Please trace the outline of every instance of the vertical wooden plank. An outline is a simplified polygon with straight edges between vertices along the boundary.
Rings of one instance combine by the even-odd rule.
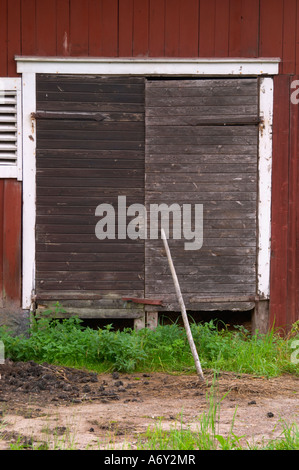
[[[283,36],[282,67],[282,73],[288,74],[295,74],[296,48],[296,0],[284,0],[283,28]]]
[[[133,29],[133,56],[136,57],[148,56],[149,50],[149,0],[134,0],[134,6]]]
[[[119,0],[119,41],[118,48],[120,57],[131,57],[133,54],[133,6],[134,0]]]
[[[35,0],[21,0],[21,31],[22,53],[24,55],[34,55],[36,50],[36,32],[35,28],[36,26],[35,7]]]
[[[241,57],[241,45],[242,29],[241,25],[242,17],[242,2],[239,0],[230,0],[229,11],[229,26],[230,24],[229,33],[229,57]]]
[[[104,57],[116,57],[118,54],[118,0],[101,0],[101,21],[100,26],[102,41],[101,55]]]
[[[283,0],[260,0],[260,36],[259,55],[262,57],[282,57],[283,20]]]
[[[48,0],[46,3],[42,0],[36,0],[36,37],[37,35],[36,55],[55,56],[56,54],[56,0]]]
[[[0,0],[0,45],[1,43],[0,52],[0,76],[4,76],[3,77],[7,76],[7,64],[8,60],[7,53],[7,0]]]
[[[229,57],[258,57],[259,22],[259,0],[252,0],[249,2],[245,0],[230,0],[229,9]]]
[[[288,241],[288,303],[286,311],[287,319],[287,324],[290,325],[295,322],[296,317],[297,273],[296,245],[297,233],[298,233],[296,224],[297,218],[297,209],[298,189],[297,185],[298,175],[298,157],[298,136],[299,114],[298,104],[294,104],[290,101],[290,142],[289,165],[289,217],[288,226],[289,230]],[[292,81],[294,79],[298,80],[298,77],[292,77]]]
[[[199,35],[198,31],[199,25],[199,4],[198,0],[180,0],[180,40],[179,57],[198,57],[199,51],[199,41],[198,39]]]
[[[242,34],[241,39],[241,57],[259,57],[259,35],[260,13],[260,0],[252,0],[249,2],[246,0],[241,0],[242,6],[242,21],[241,30]],[[268,16],[271,16],[271,14],[268,11]]]
[[[8,39],[8,76],[17,76],[16,68],[16,64],[14,58],[15,55],[19,55],[21,52],[21,29],[20,12],[21,8],[20,4],[20,0],[9,0],[8,3],[7,17]]]
[[[3,301],[3,245],[4,223],[4,181],[2,178],[0,181],[0,307]]]
[[[3,249],[4,254],[3,259],[3,283],[4,297],[6,302],[20,302],[21,298],[21,184],[15,180],[10,180],[6,179],[4,187],[4,226]]]
[[[216,0],[215,23],[215,57],[227,57],[229,54],[229,0]]]
[[[102,41],[101,20],[102,9],[101,8],[101,2],[98,0],[89,0],[88,8],[89,12],[89,25],[88,29],[89,39],[89,55],[95,57],[100,55]]]
[[[199,53],[200,57],[215,57],[215,9],[216,7],[215,0],[204,0],[200,2],[199,28]]]
[[[70,52],[72,56],[88,56],[88,3],[84,0],[70,0]]]
[[[165,57],[178,57],[179,53],[179,40],[180,18],[180,0],[165,0]]]
[[[149,55],[155,57],[164,57],[165,39],[165,0],[150,0],[149,27]]]
[[[56,30],[57,40],[56,38],[57,46],[57,56],[68,56],[70,52],[69,50],[70,44],[69,45],[70,39],[70,35],[69,14],[70,16],[69,7],[69,0],[57,0],[56,9]]]
[[[289,165],[288,159],[289,151],[290,99],[289,86],[289,77],[285,75],[279,75],[274,78],[274,103],[273,126],[273,152],[272,175],[272,223],[271,228],[272,232],[271,251],[270,297],[270,326],[274,324],[281,326],[285,324],[286,316],[288,288],[288,223],[288,200],[289,196],[288,191]]]
[[[296,65],[295,72],[298,76],[299,72],[299,9],[298,0],[297,0],[297,4],[296,19],[296,48],[295,52],[296,58]]]

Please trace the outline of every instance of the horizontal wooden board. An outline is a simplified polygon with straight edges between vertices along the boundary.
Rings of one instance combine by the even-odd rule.
[[[216,135],[212,136],[206,135],[197,135],[193,134],[193,135],[180,136],[180,135],[167,136],[163,135],[159,136],[151,136],[147,135],[147,146],[159,146],[163,147],[169,145],[183,145],[187,146],[190,145],[194,146],[199,145],[204,147],[206,145],[213,145],[214,143],[218,146],[224,145],[235,146],[233,145],[257,146],[257,140],[255,135],[251,136],[243,136],[245,135],[237,136],[222,136]]]
[[[149,92],[155,90],[153,89],[164,88],[170,90],[173,88],[178,88],[181,90],[186,90],[190,88],[201,88],[205,89],[212,88],[216,87],[221,89],[224,94],[227,87],[232,87],[237,91],[239,87],[247,91],[248,89],[252,90],[253,95],[257,95],[257,80],[253,78],[212,78],[204,79],[206,78],[180,79],[150,79],[147,82],[147,97]]]
[[[183,283],[183,296],[186,292],[186,294],[202,292],[207,296],[207,295],[211,296],[211,301],[214,295],[218,295],[221,293],[225,293],[229,292],[232,294],[252,294],[255,290],[255,283],[247,284],[239,284],[231,283],[223,284],[214,282],[212,278],[210,281],[207,280],[200,285],[199,282],[194,282],[190,284],[186,283]],[[172,282],[166,283],[160,279],[153,282],[148,282],[146,286],[146,295],[154,294],[158,297],[162,297],[163,300],[163,294],[173,294],[173,299],[175,299],[175,289]]]
[[[120,170],[125,169],[129,169],[142,168],[144,174],[144,160],[137,158],[136,159],[129,157],[131,158],[101,158],[100,163],[98,158],[81,159],[69,157],[68,155],[65,157],[57,157],[59,158],[51,157],[40,157],[39,163],[37,172],[41,173],[45,169],[59,169],[63,168],[70,169],[84,169],[86,172],[86,169],[96,169],[100,166],[102,171],[113,169],[118,169]]]
[[[75,119],[71,119],[71,114],[67,120],[67,117],[60,119],[39,119],[37,131],[37,135],[41,136],[43,131],[68,131],[90,131],[102,133],[109,132],[117,137],[118,133],[126,131],[131,132],[145,132],[145,128],[143,120],[141,121],[120,121],[112,122],[114,121],[107,122],[103,120]]]
[[[115,197],[122,196],[138,198],[142,198],[144,193],[144,187],[130,188],[130,193],[124,188],[106,188],[103,191],[103,188],[98,186],[94,187],[89,186],[87,187],[81,186],[83,187],[76,187],[76,192],[75,190],[76,197],[86,198],[91,197],[95,198],[101,202],[109,202],[111,197],[114,202]],[[53,196],[62,197],[74,197],[74,187],[55,187],[49,186],[45,187],[37,186],[37,197],[42,196],[49,197]],[[47,199],[50,201],[52,199]]]
[[[68,293],[65,293],[62,298],[60,304],[61,308],[68,308],[76,306],[78,308],[97,308],[102,309],[107,308],[118,309],[116,308],[132,311],[136,311],[142,312],[144,309],[144,305],[135,303],[127,302],[118,297],[106,296],[90,292],[86,292],[86,299],[80,292],[74,291],[68,291]],[[52,291],[47,298],[46,292],[43,292],[43,300],[48,300],[52,297],[53,293]],[[48,305],[55,309],[55,303],[49,304]],[[37,300],[41,300],[41,296],[37,296]]]
[[[52,263],[57,262],[62,263],[77,263],[80,265],[84,266],[84,263],[91,263],[94,267],[101,266],[106,263],[113,264],[119,263],[118,264],[123,267],[127,267],[129,261],[132,264],[136,263],[140,264],[144,262],[144,249],[134,252],[128,249],[129,250],[116,251],[106,250],[108,252],[101,250],[85,252],[81,253],[77,251],[68,250],[63,252],[59,251],[49,251],[39,252],[37,263],[47,263],[48,266],[52,266]],[[43,270],[45,267],[43,264]]]
[[[123,141],[99,140],[88,140],[86,135],[86,139],[76,140],[76,148],[80,149],[84,149],[85,151],[94,150],[142,150],[144,147],[144,143],[136,141]],[[74,146],[74,142],[72,139],[62,140],[54,140],[49,139],[45,140],[39,140],[39,148],[44,149],[72,149]]]
[[[115,76],[88,74],[87,75],[83,74],[79,75],[61,74],[60,73],[58,77],[56,74],[37,74],[37,89],[40,90],[40,89],[47,90],[52,86],[59,86],[63,83],[66,87],[68,83],[69,84],[77,87],[81,87],[85,84],[89,86],[108,86],[117,85],[121,84],[125,86],[136,85],[134,84],[142,85],[144,82],[144,78],[137,76],[121,76],[123,75]]]
[[[138,273],[142,269],[144,269],[144,257],[142,256],[141,262],[135,262],[130,259],[129,258],[121,260],[117,258],[113,261],[110,256],[108,262],[103,261],[93,262],[89,262],[84,260],[75,262],[69,261],[53,260],[53,257],[47,261],[38,261],[37,268],[40,273],[59,272],[70,272],[68,273],[80,272],[82,277],[84,277],[82,273],[86,272],[88,273],[92,272],[123,273],[127,272],[127,263],[128,259],[130,260],[130,272]],[[128,274],[125,275],[128,277]]]
[[[107,116],[103,115],[103,118],[115,121],[118,120],[118,113],[126,113],[135,114],[144,116],[144,107],[143,103],[135,103],[119,102],[111,103],[108,101],[98,103],[95,99],[95,101],[86,103],[77,101],[73,102],[64,102],[57,100],[59,101],[41,102],[37,102],[37,113],[40,111],[55,111],[56,114],[66,112],[70,113],[71,112],[85,113],[89,112],[91,113],[96,112],[105,113],[109,113]],[[139,119],[135,118],[140,121],[140,116],[139,115]],[[110,119],[109,118],[110,112],[111,114]]]
[[[37,171],[37,178],[45,177],[50,178],[60,176],[58,175],[63,174],[63,178],[72,180],[76,178],[81,178],[85,180],[89,180],[91,178],[98,178],[100,182],[104,178],[113,178],[117,177],[130,179],[136,177],[141,177],[143,182],[144,176],[144,169],[143,165],[139,165],[138,164],[139,168],[135,168],[127,164],[126,167],[121,168],[99,168],[100,162],[98,165],[93,167],[87,168],[73,168],[72,166],[68,167],[59,168],[49,168],[43,169],[39,168]],[[88,181],[85,183],[88,184]]]
[[[203,245],[201,249],[192,251],[192,258],[198,261],[200,267],[200,261],[201,257],[209,256],[211,260],[216,262],[216,260],[219,256],[219,261],[221,261],[223,257],[229,257],[231,256],[236,257],[241,256],[243,259],[243,263],[247,261],[243,258],[245,257],[250,256],[256,256],[256,246],[246,246],[242,247],[238,246],[231,246],[223,247],[217,246],[211,247]],[[159,242],[159,246],[155,246],[156,240],[151,240],[146,242],[146,259],[153,257],[160,258],[160,259],[164,258],[164,263],[166,260],[166,255],[160,239]],[[175,250],[175,262],[179,259],[186,263],[186,252],[184,249],[184,244],[182,241],[179,246],[180,248],[179,250],[176,246],[176,249],[172,247],[173,241],[171,239],[172,243],[169,243],[171,251]],[[132,246],[132,252],[133,250],[133,244]]]
[[[161,112],[160,114],[151,116],[147,115],[146,120],[146,126],[160,126],[162,127],[171,125],[176,127],[189,126],[205,126],[210,125],[220,127],[231,125],[233,126],[248,125],[257,125],[260,121],[259,115],[250,114],[246,113],[237,115],[227,113],[222,115],[221,113],[214,110],[214,112],[197,115],[196,114],[188,115],[186,112],[184,115],[180,114],[174,115],[171,113],[164,114]]]
[[[232,174],[228,171],[224,172],[217,171],[216,165],[214,165],[209,173],[204,167],[201,172],[200,166],[196,172],[196,168],[193,168],[193,172],[163,172],[162,174],[158,172],[148,172],[147,175],[146,182],[148,186],[158,183],[166,183],[171,184],[172,182],[174,188],[180,184],[185,183],[187,188],[190,183],[194,185],[194,183],[207,183],[211,182],[220,183],[225,183],[228,181],[235,181],[245,183],[255,183],[257,180],[255,169],[251,167],[248,167],[249,172],[239,173],[237,171]]]
[[[41,301],[46,300],[50,300],[56,303],[58,298],[60,298],[62,303],[64,300],[76,301],[82,300],[84,303],[86,300],[86,306],[88,306],[90,301],[102,301],[103,303],[100,307],[109,310],[109,307],[113,309],[126,309],[126,303],[122,299],[122,292],[119,292],[115,295],[109,295],[109,293],[102,291],[100,292],[92,289],[78,290],[74,290],[70,289],[66,290],[45,290],[41,288],[36,296],[37,300]],[[136,290],[132,292],[132,296],[136,296],[140,295],[140,291]],[[141,311],[141,307],[136,304],[135,308]]]
[[[75,316],[77,316],[82,319],[116,319],[114,318],[123,319],[136,319],[144,317],[144,313],[138,309],[122,309],[118,308],[114,309],[110,306],[105,308],[91,307],[78,307],[74,305],[71,307],[64,307],[62,311],[56,314],[55,309],[55,305],[53,309],[53,304],[49,304],[48,302],[43,302],[42,308],[39,304],[36,311],[36,317],[43,316],[45,310],[51,310],[51,306],[54,313],[53,316],[55,318],[69,318]],[[48,292],[47,295],[51,299],[55,301],[55,294],[50,295],[50,297]],[[63,296],[63,293],[60,293],[59,296]],[[71,303],[75,304],[74,301]]]
[[[103,291],[113,293],[122,293],[124,296],[126,292],[132,292],[132,290],[139,291],[139,296],[144,290],[144,283],[142,280],[136,281],[137,280],[129,281],[98,281],[94,279],[85,281],[84,279],[79,280],[75,281],[59,280],[47,280],[37,280],[37,290],[41,289],[48,290],[57,290],[55,291],[64,290],[84,290]]]
[[[106,271],[101,270],[75,271],[68,270],[64,271],[58,271],[49,270],[43,271],[39,270],[37,274],[37,280],[43,282],[43,280],[52,281],[62,282],[67,281],[80,281],[84,282],[93,281],[97,283],[100,282],[128,282],[132,283],[139,282],[144,280],[144,276],[133,270],[127,271],[118,271],[116,270]]]
[[[182,159],[186,154],[192,154],[196,153],[201,155],[204,154],[233,155],[257,155],[257,147],[255,144],[251,145],[242,145],[216,144],[218,143],[202,145],[196,143],[192,144],[188,144],[184,145],[182,140],[181,144],[174,145],[170,143],[162,145],[147,144],[147,152],[151,154],[180,154]]]
[[[91,122],[101,122],[109,124],[125,122],[144,122],[144,114],[140,110],[136,111],[136,106],[130,108],[126,105],[125,107],[113,106],[109,106],[107,110],[107,105],[92,109],[81,109],[80,105],[76,105],[74,109],[69,109],[59,110],[59,103],[56,103],[47,110],[39,108],[34,115],[35,119],[39,122],[45,120],[52,123],[55,119],[55,126],[58,128],[61,121],[65,120],[70,120],[73,122]]]
[[[182,158],[182,154],[169,154],[165,153],[161,154],[152,154],[148,151],[146,161],[146,168],[148,172],[151,168],[151,172],[160,170],[160,168],[163,169],[163,165],[182,164],[187,165],[191,164],[195,165],[202,164],[249,164],[257,165],[256,158],[256,154],[221,154],[221,161],[219,158],[219,153],[184,153]],[[148,167],[152,162],[156,164],[150,168]]]
[[[129,188],[134,187],[139,188],[143,186],[144,180],[144,176],[136,177],[124,178],[120,176],[117,178],[110,177],[108,178],[96,178],[92,177],[88,178],[88,180],[80,178],[72,178],[70,179],[66,178],[60,173],[59,175],[51,177],[52,176],[39,176],[37,180],[37,184],[43,187],[60,187],[62,186],[75,188],[80,187],[85,187],[87,186],[97,188],[99,187],[104,188]]]
[[[156,108],[164,108],[173,107],[177,108],[181,107],[189,109],[195,106],[199,108],[200,113],[205,112],[205,107],[211,107],[211,109],[220,109],[224,114],[237,114],[236,109],[238,105],[238,113],[243,115],[243,106],[247,106],[257,114],[257,95],[255,96],[242,95],[228,96],[223,94],[219,96],[212,95],[208,96],[199,96],[195,93],[194,96],[175,96],[170,97],[160,96],[153,96],[147,100],[147,105],[148,107],[146,115],[153,115],[154,112],[159,114],[162,110]],[[230,111],[232,110],[236,111],[234,113]],[[226,111],[226,107],[228,107],[228,111]],[[193,114],[193,112],[189,114]]]
[[[89,92],[79,91],[72,92],[74,91],[65,92],[64,90],[56,92],[57,91],[37,91],[37,99],[41,106],[46,107],[43,103],[56,102],[63,102],[74,103],[78,102],[86,104],[87,103],[94,103],[95,99],[95,92],[96,94],[96,99],[97,103],[134,103],[144,103],[144,98],[141,86],[139,90],[119,90],[116,88],[114,92],[109,92],[104,89],[106,88],[102,86],[103,90],[98,90],[94,92],[88,91]]]
[[[210,275],[217,276],[226,275],[227,269],[224,263],[220,263],[219,265],[215,265],[215,264],[207,266],[205,265],[195,266],[191,266],[187,264],[181,265],[176,266],[176,272],[178,276],[183,276],[185,281],[185,275],[190,277],[195,276],[198,280],[197,276],[205,276]],[[170,276],[170,269],[168,264],[162,265],[164,266],[159,265],[157,266],[153,264],[149,265],[148,262],[145,268],[145,273],[148,278],[153,280],[157,278],[157,276],[161,276],[162,280],[166,276]],[[244,274],[251,275],[255,273],[255,268],[254,263],[243,265],[244,264],[235,265],[233,271],[232,271],[235,276]]]
[[[179,173],[184,175],[189,173],[198,175],[207,174],[214,174],[237,173],[245,177],[248,173],[253,174],[257,174],[257,167],[256,163],[237,162],[233,163],[224,163],[220,162],[212,163],[205,163],[197,162],[195,167],[194,162],[188,162],[184,161],[180,163],[168,163],[166,159],[164,165],[163,163],[152,165],[148,161],[145,167],[147,174],[151,174],[155,173],[162,174],[166,178],[169,174],[169,178],[179,176],[177,175],[172,175]]]
[[[60,129],[53,130],[39,130],[37,133],[37,138],[41,140],[42,139],[46,141],[53,139],[57,140],[58,142],[71,140],[74,141],[91,140],[99,142],[105,141],[126,142],[139,142],[144,139],[144,133],[143,129],[139,130],[138,129],[130,131],[126,130],[110,131],[106,130],[102,131],[94,130],[88,130],[86,129],[82,130],[74,129],[70,130]]]
[[[228,127],[224,126],[183,126],[185,125],[177,126],[171,126],[173,125],[164,126],[161,130],[161,126],[153,125],[148,125],[146,130],[147,137],[159,137],[157,138],[166,137],[190,137],[190,136],[215,138],[216,136],[220,138],[227,137],[235,137],[242,136],[246,138],[251,137],[257,138],[258,132],[257,128],[255,126],[249,125],[232,126]]]
[[[179,106],[179,105],[152,107],[147,108],[146,114],[146,118],[155,117],[178,116],[212,116],[217,117],[222,116],[222,119],[219,119],[220,122],[227,116],[233,115],[238,117],[245,116],[247,117],[248,121],[250,121],[250,115],[256,120],[257,109],[257,105],[240,105],[236,114],[236,107],[232,106],[215,106],[207,105],[197,106],[195,102],[189,106],[184,107],[183,105]],[[51,109],[52,103],[47,103],[47,109]],[[91,111],[96,108],[91,106]],[[110,107],[109,110],[115,110]]]
[[[189,193],[196,192],[197,194],[201,192],[241,192],[239,193],[248,192],[256,192],[257,185],[253,182],[249,183],[247,182],[245,183],[241,180],[234,181],[229,184],[229,180],[226,178],[226,182],[216,183],[209,182],[193,183],[189,183],[188,188]],[[152,193],[155,191],[169,193],[173,191],[176,192],[186,192],[186,183],[182,183],[164,182],[163,183],[159,182],[148,184],[146,180],[146,191],[151,191]]]

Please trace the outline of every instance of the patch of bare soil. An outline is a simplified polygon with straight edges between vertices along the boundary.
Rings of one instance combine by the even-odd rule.
[[[222,372],[215,383],[212,371],[204,371],[207,383],[201,384],[196,375],[173,375],[160,373],[142,374],[97,374],[81,370],[31,362],[21,363],[8,361],[0,367],[0,450],[10,449],[12,444],[17,443],[25,448],[76,449],[113,449],[136,448],[138,439],[142,439],[147,429],[157,424],[166,430],[182,424],[196,431],[199,427],[200,416],[209,409],[208,397],[213,386],[215,397],[220,401],[219,434],[227,435],[234,419],[234,433],[238,436],[244,436],[244,442],[260,444],[281,434],[283,422],[299,424],[299,377],[287,376],[269,379],[247,375],[239,376],[233,373]]]

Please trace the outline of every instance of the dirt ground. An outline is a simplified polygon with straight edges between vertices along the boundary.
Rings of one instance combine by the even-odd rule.
[[[12,449],[12,443],[29,449],[43,447],[51,449],[136,449],[138,439],[144,439],[146,430],[157,425],[166,430],[180,426],[194,430],[199,429],[199,420],[203,413],[208,411],[209,405],[207,398],[213,386],[214,396],[221,400],[218,434],[226,436],[235,417],[233,432],[238,436],[244,436],[241,441],[260,444],[281,434],[283,422],[299,424],[299,377],[287,376],[269,379],[223,372],[213,384],[213,372],[204,370],[206,384],[201,384],[196,375],[173,375],[161,373],[141,374],[98,374],[64,367],[57,367],[47,364],[40,365],[33,362],[23,363],[14,363],[7,361],[0,368],[0,450]]]

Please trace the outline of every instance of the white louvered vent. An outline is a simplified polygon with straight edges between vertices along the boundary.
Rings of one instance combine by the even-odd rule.
[[[21,125],[20,118],[21,114],[20,110],[21,106],[20,99],[20,79],[12,79],[0,78],[0,177],[16,177],[20,179],[21,144]]]

